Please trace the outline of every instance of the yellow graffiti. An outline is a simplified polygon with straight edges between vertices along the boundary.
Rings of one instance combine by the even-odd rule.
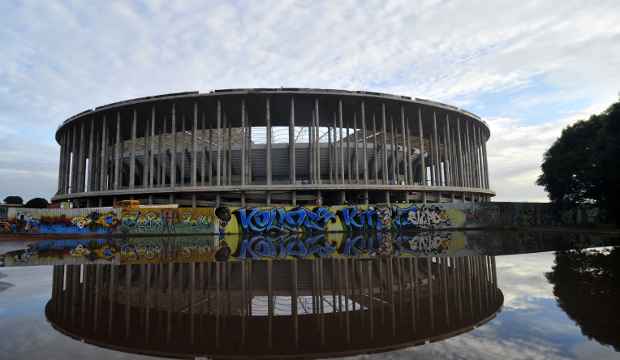
[[[89,226],[92,222],[93,221],[89,218],[84,216],[77,216],[79,217],[74,217],[71,219],[71,223],[81,229],[82,229]]]

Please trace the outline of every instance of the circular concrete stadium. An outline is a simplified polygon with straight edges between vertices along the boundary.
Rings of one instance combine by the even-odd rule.
[[[61,145],[58,190],[53,202],[72,202],[74,207],[107,206],[121,200],[138,200],[144,204],[178,203],[182,206],[345,204],[368,204],[410,202],[483,202],[495,195],[489,186],[486,142],[490,135],[489,127],[476,115],[456,107],[428,100],[371,92],[322,89],[280,88],[276,89],[238,89],[216,90],[208,93],[186,92],[140,98],[110,104],[82,112],[64,121],[56,133],[56,140]]]

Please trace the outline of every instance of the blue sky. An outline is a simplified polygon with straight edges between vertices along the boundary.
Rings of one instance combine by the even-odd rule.
[[[212,2],[206,1],[90,2],[18,1],[0,1],[0,197],[10,194],[51,197],[56,188],[59,148],[52,138],[56,127],[67,117],[89,108],[124,99],[178,91],[247,87],[322,87],[386,92],[452,103],[480,115],[492,128],[488,146],[491,186],[497,193],[496,200],[546,201],[545,191],[535,185],[543,153],[567,124],[601,111],[618,98],[620,84],[620,2],[616,0],[585,3],[578,1],[419,1],[337,1],[289,2],[285,1],[235,2]]]

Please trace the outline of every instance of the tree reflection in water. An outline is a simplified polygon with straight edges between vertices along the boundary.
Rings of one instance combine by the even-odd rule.
[[[618,335],[620,328],[620,313],[618,305],[620,297],[620,247],[603,249],[569,250],[556,252],[555,264],[550,272],[546,274],[547,279],[554,287],[553,292],[560,306],[580,327],[583,334],[603,344],[612,345],[616,351],[620,351],[620,339]]]

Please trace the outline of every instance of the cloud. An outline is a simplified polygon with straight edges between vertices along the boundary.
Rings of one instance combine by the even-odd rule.
[[[543,160],[543,154],[560,135],[563,128],[581,119],[586,119],[591,114],[603,111],[609,103],[597,102],[587,108],[551,122],[529,124],[520,119],[498,117],[486,119],[492,135],[487,144],[487,148],[491,186],[497,193],[495,201],[548,201],[543,188],[534,184],[541,173],[540,166]]]
[[[219,3],[195,2],[100,3],[8,2],[0,3],[0,40],[4,46],[0,58],[0,137],[10,130],[34,143],[47,146],[45,155],[35,146],[18,153],[0,147],[0,157],[21,163],[21,170],[34,171],[38,164],[31,161],[38,154],[51,165],[59,155],[52,136],[59,122],[82,110],[128,98],[178,91],[239,87],[320,87],[380,91],[434,99],[470,108],[492,124],[492,184],[497,184],[498,199],[542,200],[545,194],[533,184],[541,155],[565,123],[566,112],[581,112],[598,103],[614,101],[620,80],[620,24],[617,20],[620,4],[616,1],[601,1],[587,5],[557,0],[540,3],[532,1],[458,2],[421,1],[414,6],[405,1],[280,2],[276,1]],[[0,197],[16,190],[24,194],[52,194],[55,184],[45,187],[26,182],[13,165],[0,163]],[[508,155],[519,153],[513,166],[504,163]],[[532,84],[544,84],[545,93]],[[519,141],[525,141],[521,151],[517,151]],[[506,149],[501,140],[508,138]],[[537,142],[529,141],[534,134]]]

